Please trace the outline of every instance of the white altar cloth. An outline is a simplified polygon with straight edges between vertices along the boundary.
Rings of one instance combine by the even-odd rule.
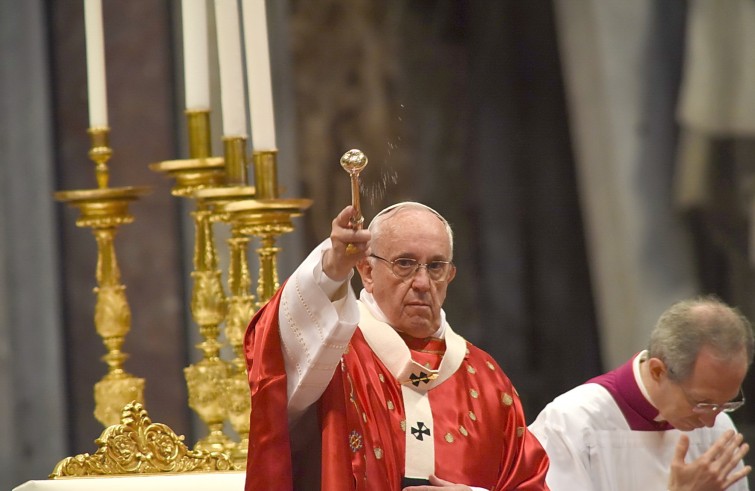
[[[113,491],[243,491],[245,480],[245,472],[215,472],[211,473],[189,472],[178,474],[149,474],[83,477],[73,477],[54,479],[28,481],[13,489],[13,491],[100,491],[104,490]]]

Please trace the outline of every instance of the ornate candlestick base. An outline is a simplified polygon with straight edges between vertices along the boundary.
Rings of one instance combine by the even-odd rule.
[[[189,394],[189,405],[208,426],[208,434],[195,444],[194,449],[211,452],[228,452],[234,448],[235,444],[223,431],[223,423],[226,417],[225,385],[228,374],[228,364],[216,357],[204,359],[185,368],[184,372]]]
[[[97,295],[94,319],[97,333],[101,336],[108,352],[102,359],[108,364],[108,373],[95,387],[95,416],[105,427],[117,423],[124,405],[132,401],[143,401],[144,379],[134,377],[123,370],[123,365],[127,357],[121,350],[125,337],[130,330],[131,315],[125,293],[125,286],[121,284],[114,244],[114,237],[118,226],[133,222],[133,217],[127,211],[130,202],[149,192],[148,188],[123,187],[55,192],[55,198],[78,208],[81,214],[76,223],[78,227],[91,227],[97,240],[98,252],[96,279],[98,284],[94,291]]]
[[[238,365],[232,364],[229,375],[225,382],[225,387],[227,396],[228,412],[228,417],[231,425],[239,436],[239,441],[231,451],[230,456],[237,468],[245,470],[248,453],[250,422],[251,402],[249,390],[249,384],[245,362],[242,358],[243,365]]]
[[[145,379],[135,377],[125,372],[121,371],[119,374],[109,373],[94,386],[95,409],[94,412],[96,419],[106,426],[112,423],[114,419],[117,421],[118,416],[126,405],[133,401],[144,401],[144,397]]]

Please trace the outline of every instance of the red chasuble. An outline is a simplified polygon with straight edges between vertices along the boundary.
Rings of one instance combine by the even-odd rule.
[[[527,430],[521,404],[514,387],[498,365],[488,354],[468,343],[465,356],[454,373],[427,392],[432,413],[432,436],[422,424],[407,425],[401,385],[370,347],[360,329],[356,330],[338,368],[317,404],[317,432],[304,447],[307,451],[292,458],[291,437],[302,438],[298,430],[291,432],[288,425],[286,376],[278,328],[280,292],[255,315],[246,333],[245,346],[252,400],[249,454],[247,466],[246,491],[307,489],[396,491],[401,489],[406,466],[405,457],[407,438],[430,439],[434,442],[434,468],[437,476],[448,481],[493,490],[548,490],[545,481],[548,459],[536,438]],[[437,339],[422,340],[405,337],[412,359],[430,370],[438,368],[445,351],[445,341]],[[314,479],[294,472],[299,463],[296,459],[316,460],[321,466]],[[401,382],[418,385],[422,383],[421,378]]]

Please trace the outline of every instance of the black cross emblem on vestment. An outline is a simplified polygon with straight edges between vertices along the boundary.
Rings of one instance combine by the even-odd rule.
[[[417,422],[417,428],[412,427],[411,430],[412,435],[418,440],[423,441],[423,436],[425,435],[430,436],[430,431],[428,427],[422,422]]]
[[[418,387],[420,382],[423,382],[427,384],[432,379],[429,375],[424,372],[420,372],[419,376],[413,373],[409,377],[412,383],[415,387]]]

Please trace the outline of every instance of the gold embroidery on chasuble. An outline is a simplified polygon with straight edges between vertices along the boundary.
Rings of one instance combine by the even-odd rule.
[[[351,375],[347,372],[346,374],[347,380],[349,384],[349,398],[350,402],[354,405],[357,414],[361,413],[358,403],[356,399],[354,387],[353,382],[351,378]]]
[[[352,452],[355,453],[362,448],[363,444],[363,438],[361,434],[354,429],[349,435],[349,446]]]

